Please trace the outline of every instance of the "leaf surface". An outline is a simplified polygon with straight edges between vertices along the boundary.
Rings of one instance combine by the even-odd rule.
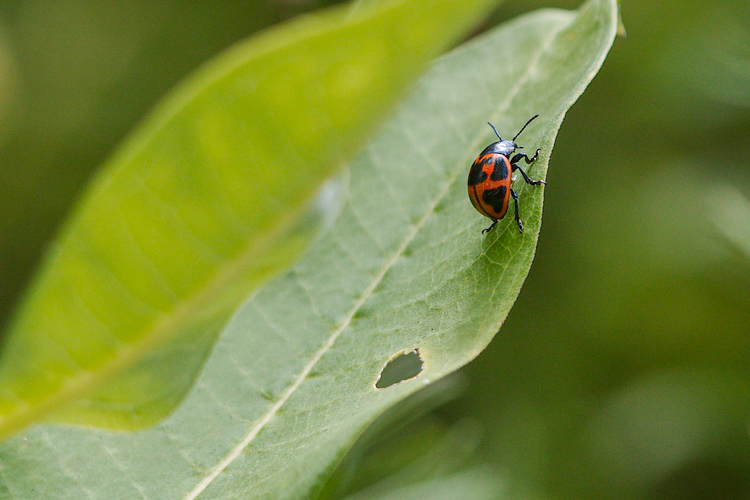
[[[8,334],[0,362],[0,438],[40,419],[87,424],[119,429],[143,428],[170,413],[192,386],[221,329],[243,298],[273,275],[288,267],[308,245],[319,223],[335,211],[335,205],[315,196],[323,182],[349,158],[370,130],[435,54],[472,26],[494,0],[470,0],[461,4],[448,0],[391,0],[307,16],[252,38],[217,58],[178,88],[113,157],[90,187],[48,257]]]
[[[515,183],[527,231],[520,235],[510,215],[489,235],[480,234],[489,221],[476,212],[467,199],[466,180],[470,163],[495,136],[485,122],[492,121],[503,135],[512,136],[533,113],[541,115],[518,140],[528,151],[541,147],[540,160],[527,171],[532,178],[544,178],[553,142],[564,115],[598,71],[614,39],[618,21],[615,1],[590,0],[578,11],[543,10],[519,18],[472,41],[437,61],[379,136],[351,165],[347,199],[337,220],[291,270],[258,291],[233,318],[220,339],[193,391],[175,413],[153,429],[130,435],[52,425],[38,426],[0,446],[3,488],[14,497],[77,498],[287,499],[315,497],[337,462],[369,422],[390,405],[470,361],[489,343],[506,317],[531,266],[541,221],[543,188]],[[383,368],[394,356],[416,350],[424,365],[420,375],[382,389],[374,387]]]

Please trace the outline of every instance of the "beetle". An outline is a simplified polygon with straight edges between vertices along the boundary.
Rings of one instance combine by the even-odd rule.
[[[537,160],[540,150],[538,148],[531,159],[524,153],[518,153],[514,155],[515,151],[524,148],[516,144],[515,140],[531,122],[540,115],[534,115],[511,140],[503,140],[492,123],[487,122],[492,128],[499,140],[486,147],[473,162],[468,177],[468,194],[471,201],[476,210],[493,221],[489,227],[483,230],[482,234],[488,233],[494,229],[500,219],[504,217],[507,211],[510,197],[514,199],[515,211],[515,219],[520,233],[523,233],[523,224],[519,215],[518,196],[511,186],[513,172],[517,170],[521,173],[526,183],[532,185],[541,185],[547,182],[540,180],[532,180],[518,164],[523,158],[528,166]]]

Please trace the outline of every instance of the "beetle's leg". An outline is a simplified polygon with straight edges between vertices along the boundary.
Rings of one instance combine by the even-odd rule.
[[[482,234],[488,233],[494,229],[498,222],[498,220],[497,219],[493,219],[493,223],[487,228],[483,230],[482,229]]]
[[[510,191],[512,198],[513,196],[515,207],[515,219],[517,223],[518,227],[520,233],[523,233],[523,224],[520,218],[518,201],[518,197],[516,193],[512,188]]]
[[[521,169],[519,165],[515,163],[514,162],[511,166],[513,171],[517,170],[520,171],[526,183],[530,184],[531,185],[537,185],[546,184],[546,182],[542,180],[534,180],[530,179],[523,169]]]
[[[513,156],[513,157],[510,161],[511,165],[512,164],[516,163],[522,159],[526,161],[527,165],[529,165],[535,161],[536,161],[540,153],[540,149],[537,149],[534,155],[530,158],[524,153],[519,153]]]

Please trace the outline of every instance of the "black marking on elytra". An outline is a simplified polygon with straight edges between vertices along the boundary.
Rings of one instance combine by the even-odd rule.
[[[479,161],[475,161],[470,170],[468,181],[469,186],[480,184],[487,179],[487,175],[484,171],[482,167],[484,162]]]
[[[501,157],[496,159],[493,166],[493,171],[490,177],[491,180],[496,181],[503,180],[507,178],[509,173],[508,170],[508,164],[504,157]]]
[[[486,204],[492,207],[495,213],[501,213],[507,196],[507,187],[503,185],[497,188],[485,190],[482,195],[482,201]]]
[[[479,195],[476,185],[472,187],[474,192],[474,196],[470,197],[472,204],[479,212],[489,218],[493,217],[481,203],[479,199]]]

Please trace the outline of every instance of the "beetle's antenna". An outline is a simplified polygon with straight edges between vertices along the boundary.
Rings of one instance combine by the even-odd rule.
[[[537,114],[527,121],[527,122],[516,135],[516,136],[513,137],[512,141],[516,142],[515,141],[515,140],[531,122],[535,119],[539,117],[539,115]]]
[[[500,141],[502,141],[502,139],[498,133],[495,127],[492,123],[488,122],[488,123],[492,128]]]

